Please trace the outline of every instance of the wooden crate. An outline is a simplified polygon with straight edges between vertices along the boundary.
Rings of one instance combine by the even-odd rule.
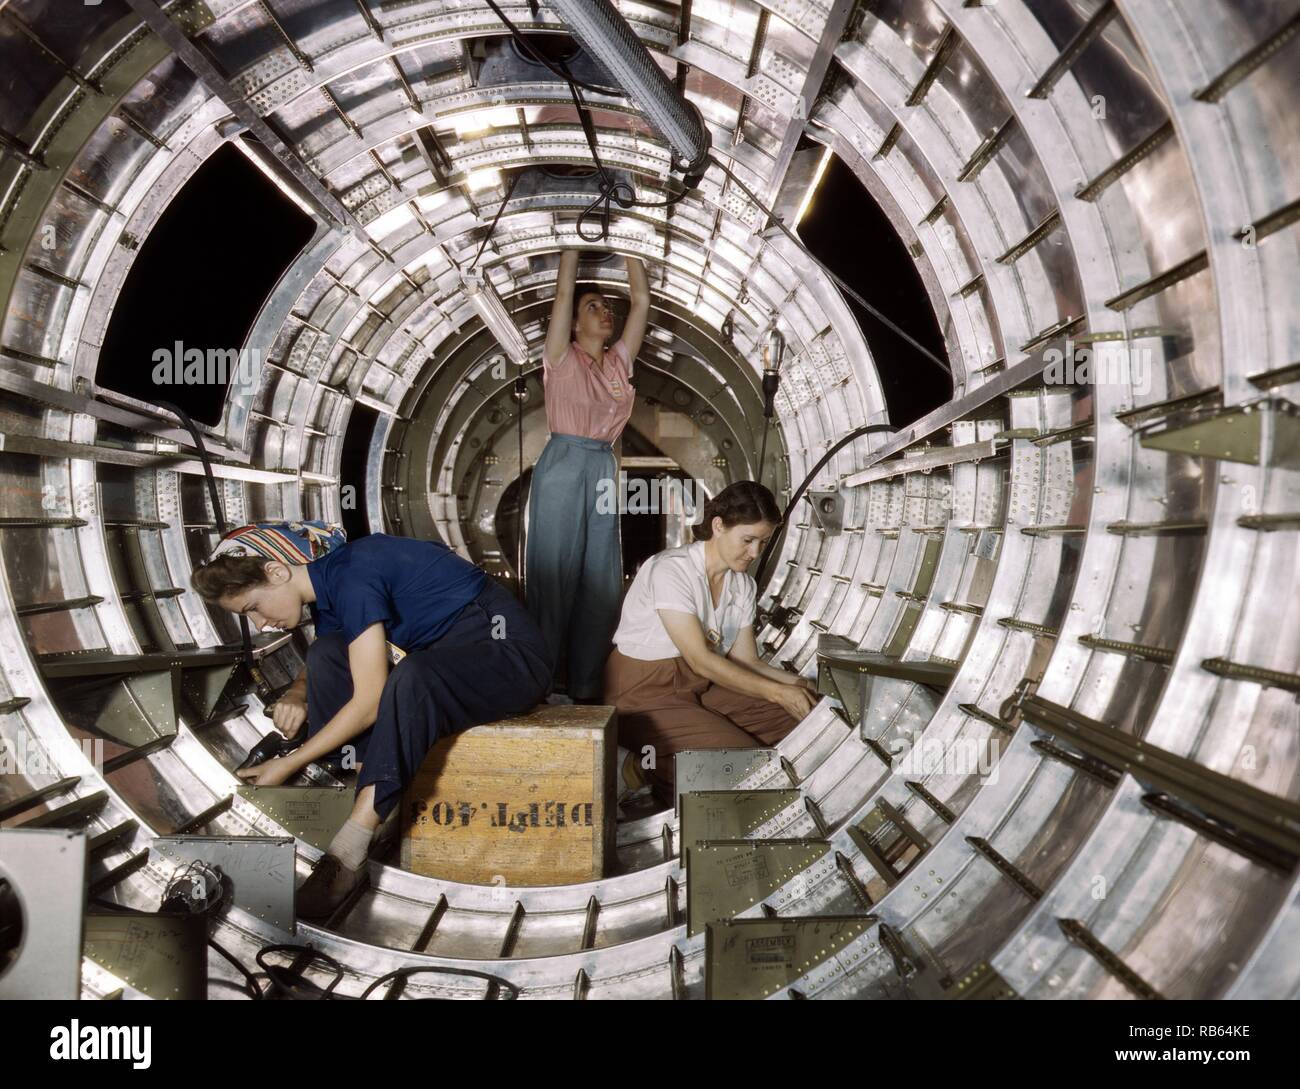
[[[604,877],[613,862],[616,820],[615,769],[617,738],[613,706],[545,705],[526,715],[472,728],[443,741],[433,748],[403,797],[401,867],[423,875],[476,884],[545,885],[581,882]]]

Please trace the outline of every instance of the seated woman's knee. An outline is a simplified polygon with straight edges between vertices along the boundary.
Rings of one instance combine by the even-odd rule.
[[[417,699],[427,694],[430,685],[436,675],[427,670],[421,670],[418,662],[412,661],[410,656],[391,668],[384,687],[384,697],[400,700]]]

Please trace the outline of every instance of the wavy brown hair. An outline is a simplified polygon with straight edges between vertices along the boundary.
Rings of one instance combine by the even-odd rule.
[[[767,522],[776,527],[781,523],[781,512],[771,491],[755,481],[737,481],[726,487],[704,505],[702,522],[691,527],[695,540],[709,540],[713,537],[712,521],[714,517],[721,517],[724,528],[729,529],[736,525],[746,525]]]
[[[225,597],[244,592],[267,582],[265,567],[271,560],[258,556],[236,556],[222,555],[194,570],[191,580],[194,590],[206,601],[214,603]]]

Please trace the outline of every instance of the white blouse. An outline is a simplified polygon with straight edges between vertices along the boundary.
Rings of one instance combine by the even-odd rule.
[[[646,561],[638,571],[626,596],[614,640],[618,650],[626,656],[642,660],[660,660],[681,656],[656,610],[665,609],[694,614],[699,619],[710,648],[721,655],[728,654],[742,628],[752,624],[755,616],[757,589],[753,576],[731,570],[726,572],[718,606],[714,607],[705,568],[705,542],[698,541],[689,545],[662,551]]]

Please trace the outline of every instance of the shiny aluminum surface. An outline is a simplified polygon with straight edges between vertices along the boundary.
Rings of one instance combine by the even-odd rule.
[[[1295,879],[1149,806],[1151,791],[1130,775],[1112,786],[1043,749],[1047,734],[1000,711],[1019,688],[1280,799],[1298,799],[1300,705],[1284,681],[1300,672],[1300,465],[1221,461],[1142,446],[1140,429],[1179,398],[1225,407],[1300,393],[1295,109],[1300,53],[1284,4],[1010,0],[968,8],[958,0],[696,0],[692,5],[616,3],[655,60],[701,111],[715,151],[754,190],[791,215],[808,185],[795,150],[801,135],[834,150],[880,204],[914,255],[953,367],[953,407],[938,425],[864,437],[842,449],[809,485],[844,500],[840,533],[797,510],[760,605],[792,611],[757,632],[768,659],[813,675],[820,635],[843,635],[861,649],[955,669],[947,690],[874,679],[861,716],[829,695],[779,748],[781,761],[744,786],[803,791],[759,836],[827,839],[844,862],[818,863],[768,900],[782,916],[866,911],[895,929],[916,957],[952,976],[987,963],[1025,997],[1128,997],[1133,989],[1060,926],[1073,919],[1149,986],[1170,997],[1292,996],[1300,992]],[[560,169],[590,162],[565,86],[520,55],[480,0],[423,0],[363,7],[338,0],[209,0],[168,11],[220,75],[201,80],[140,17],[150,0],[110,0],[69,13],[45,0],[0,3],[0,70],[13,73],[0,100],[0,435],[0,739],[42,759],[0,779],[0,806],[73,775],[77,781],[5,822],[7,828],[103,790],[108,797],[69,826],[106,837],[91,855],[91,886],[143,853],[146,861],[100,894],[152,911],[173,871],[149,845],[208,814],[188,835],[283,836],[287,830],[236,796],[232,769],[267,727],[255,696],[204,721],[185,707],[172,744],[100,774],[51,663],[231,643],[237,630],[188,591],[190,572],[216,533],[197,460],[171,415],[115,393],[100,345],[140,243],[205,158],[232,140],[293,176],[245,135],[248,110],[278,133],[293,169],[318,181],[316,234],[267,296],[246,343],[263,361],[252,385],[232,391],[210,436],[228,518],[340,517],[342,441],[355,403],[380,414],[363,481],[371,529],[443,539],[506,581],[519,576],[501,526],[508,491],[545,442],[539,371],[529,367],[526,403],[461,288],[516,171],[527,171],[479,263],[538,358],[560,249],[573,244],[592,183]],[[846,304],[828,280],[714,165],[695,193],[671,209],[637,208],[614,215],[607,248],[647,260],[654,302],[639,371],[638,430],[663,429],[675,462],[710,491],[753,475],[762,426],[759,347],[775,324],[789,343],[765,480],[788,493],[837,438],[860,424],[889,422],[876,365]],[[346,993],[401,965],[459,964],[492,971],[531,997],[703,997],[704,938],[685,936],[687,887],[670,810],[621,823],[617,873],[597,883],[541,889],[455,885],[372,864],[370,890],[329,926],[296,934],[347,966]],[[651,201],[666,194],[671,151],[624,96],[590,94],[604,162]],[[899,997],[907,991],[875,927],[794,985],[808,997]],[[930,844],[901,881],[881,880],[858,837],[886,804]],[[220,942],[243,962],[290,935],[236,906],[216,926]],[[482,982],[430,974],[411,979],[406,994],[483,997]],[[562,32],[555,10],[510,0],[501,5],[522,29]],[[1080,347],[1092,354],[1093,378],[1060,383],[1050,365]],[[305,649],[295,640],[266,655],[267,673],[287,682]],[[122,983],[84,960],[82,993],[109,994]],[[624,274],[618,258],[582,272],[617,293]],[[941,758],[920,766],[896,759],[903,746]],[[945,449],[983,443],[992,456],[950,457]],[[1007,391],[997,378],[1020,367],[1030,376]],[[320,852],[299,841],[299,877]]]

